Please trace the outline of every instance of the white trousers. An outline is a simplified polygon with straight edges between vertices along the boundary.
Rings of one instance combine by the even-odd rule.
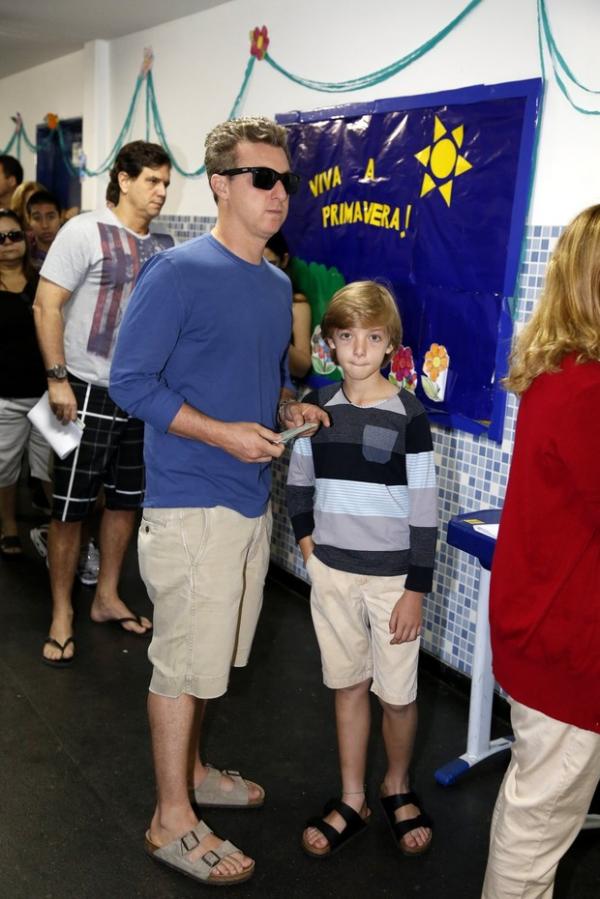
[[[512,700],[511,717],[515,738],[509,766],[501,786],[492,819],[489,857],[483,889],[482,899],[551,899],[558,863],[580,831],[600,776],[600,735],[558,721]]]

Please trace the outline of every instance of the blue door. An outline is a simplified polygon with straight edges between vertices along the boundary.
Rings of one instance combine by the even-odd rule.
[[[82,118],[60,120],[63,148],[61,148],[58,131],[49,129],[46,124],[37,126],[36,143],[41,147],[37,154],[36,179],[57,197],[65,210],[75,206],[79,209],[81,202],[81,184],[78,175],[71,170],[76,168],[82,143]],[[65,154],[71,164],[72,168],[66,163]]]

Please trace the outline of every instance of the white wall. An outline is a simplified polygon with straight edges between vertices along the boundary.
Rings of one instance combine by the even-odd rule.
[[[393,62],[428,39],[466,6],[466,0],[370,0],[368,6],[358,0],[306,0],[301,4],[287,0],[234,0],[226,5],[110,42],[109,137],[114,138],[121,127],[146,45],[154,47],[154,78],[166,133],[178,161],[186,169],[196,169],[202,162],[204,137],[212,125],[227,117],[242,80],[249,52],[248,32],[256,25],[267,24],[271,40],[269,54],[288,70],[318,80],[339,81],[367,73]],[[484,0],[460,26],[426,56],[381,85],[348,94],[324,94],[295,85],[263,62],[257,62],[242,113],[271,115],[292,109],[308,109],[368,99],[416,94],[480,83],[492,83],[534,77],[541,73],[538,50],[536,0]],[[530,221],[539,224],[563,224],[584,206],[600,199],[600,118],[574,112],[558,90],[547,61],[549,78],[536,182]],[[82,113],[84,108],[83,52],[0,81],[0,121],[19,108],[31,130],[49,109],[64,117]],[[600,28],[600,4],[595,0],[546,0],[559,46],[582,81],[598,89],[596,36]],[[165,213],[213,215],[213,201],[203,179],[184,179],[175,174]],[[141,102],[131,136],[145,137],[144,106]],[[576,101],[600,109],[600,100],[577,91]],[[92,148],[86,148],[91,166],[97,163]],[[9,131],[0,133],[0,143],[5,143]]]
[[[30,141],[36,142],[36,126],[43,123],[45,115],[49,112],[57,114],[64,119],[82,116],[83,88],[85,75],[84,68],[84,54],[83,50],[0,80],[0,148],[5,147],[15,127],[10,119],[17,111],[22,114]],[[35,158],[24,145],[21,160],[24,167],[26,180],[35,180]]]

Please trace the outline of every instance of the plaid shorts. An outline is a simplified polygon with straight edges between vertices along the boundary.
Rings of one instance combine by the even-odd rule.
[[[69,374],[69,382],[77,399],[78,416],[85,426],[80,446],[62,460],[54,455],[52,518],[62,521],[82,521],[91,511],[103,485],[106,508],[113,510],[135,510],[141,507],[144,495],[145,479],[143,455],[144,423],[131,418],[112,401],[106,388],[89,384]]]

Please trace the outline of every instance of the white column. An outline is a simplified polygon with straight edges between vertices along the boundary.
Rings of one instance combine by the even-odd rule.
[[[102,40],[86,42],[84,49],[84,70],[85,74],[83,116],[83,149],[87,156],[87,167],[96,170],[105,159],[111,148],[110,107],[110,42]],[[103,205],[108,175],[93,177],[85,177],[82,183],[82,210],[91,210]]]

